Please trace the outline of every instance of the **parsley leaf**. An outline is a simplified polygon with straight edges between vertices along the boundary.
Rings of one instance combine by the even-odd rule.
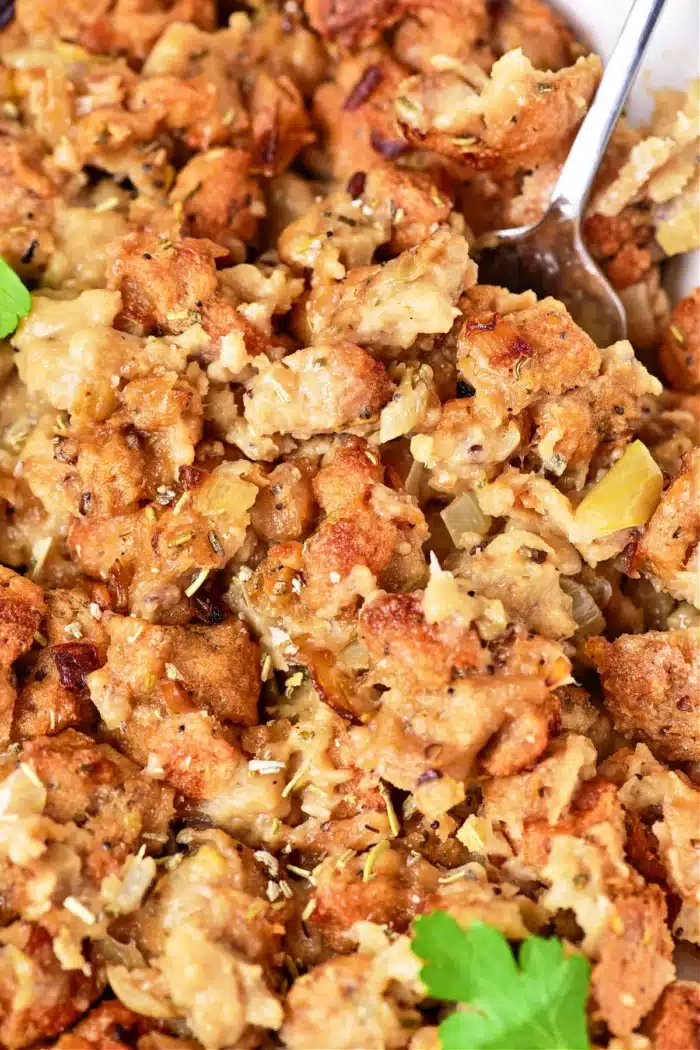
[[[565,957],[562,942],[556,938],[530,937],[521,944],[517,963],[505,938],[497,929],[476,921],[466,931],[447,913],[437,911],[415,920],[412,949],[425,962],[420,975],[431,997],[468,1004],[468,1009],[455,1011],[440,1024],[439,1029],[443,1050],[589,1050],[585,1008],[590,974],[589,962],[579,954]]]
[[[31,309],[31,295],[15,272],[4,260],[0,257],[0,338],[4,338],[14,332],[19,322]]]

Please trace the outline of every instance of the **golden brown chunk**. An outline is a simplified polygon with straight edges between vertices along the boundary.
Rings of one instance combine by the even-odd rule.
[[[462,782],[480,765],[493,776],[507,776],[535,762],[547,746],[550,730],[555,726],[559,704],[556,695],[550,692],[548,682],[569,666],[557,647],[541,638],[515,634],[494,642],[479,658],[479,663],[487,666],[454,678],[453,683],[432,692],[406,687],[403,682],[382,694],[380,710],[366,729],[357,728],[351,732],[358,751],[357,762],[404,790],[414,791],[422,785],[434,793],[460,786],[445,809],[455,805],[463,796]],[[412,631],[417,652],[422,639],[416,625]],[[447,623],[441,623],[442,638],[448,640]],[[384,664],[381,660],[376,676],[382,680]],[[391,681],[392,667],[390,660],[386,665],[387,677]],[[422,665],[412,656],[414,674]],[[428,635],[428,643],[436,644]]]
[[[368,503],[349,503],[322,521],[318,529],[304,544],[303,561],[306,586],[302,593],[304,603],[316,612],[326,609],[325,615],[354,605],[359,594],[366,594],[373,588],[375,575],[379,577],[379,584],[392,590],[407,590],[424,582],[427,569],[421,545],[427,537],[427,528],[424,517],[412,497],[394,492],[381,484],[372,489]]]
[[[396,62],[379,46],[341,60],[334,71],[334,79],[323,83],[316,91],[313,100],[313,115],[321,131],[321,142],[329,166],[335,178],[347,180],[357,171],[367,172],[383,159],[392,160],[406,151],[409,147],[396,122],[392,110],[393,96],[408,71]]]
[[[314,507],[313,492],[311,482],[312,464],[308,459],[300,458],[282,463],[271,471],[267,478],[267,486],[261,489],[250,512],[251,524],[257,534],[270,543],[303,538],[310,526]]]
[[[650,1038],[652,1050],[698,1050],[700,1046],[700,985],[693,981],[675,981],[666,987],[661,997],[651,1013],[645,1020],[643,1028],[645,1034]]]
[[[547,297],[534,305],[502,317],[497,313],[470,313],[460,333],[458,365],[461,373],[476,389],[474,404],[478,406],[480,399],[487,398],[489,410],[517,414],[539,395],[556,396],[596,375],[602,358],[590,337],[573,321],[563,305],[556,300]]]
[[[107,744],[96,744],[90,737],[70,729],[54,737],[39,737],[23,744],[19,757],[32,767],[46,788],[45,816],[62,824],[72,821],[82,826],[91,835],[91,846],[87,861],[88,873],[98,882],[104,875],[117,869],[131,852],[136,852],[143,842],[151,849],[153,835],[162,843],[173,814],[173,791],[168,787],[144,777],[137,766]]]
[[[595,1012],[604,1019],[611,1031],[618,1036],[628,1036],[655,1004],[665,986],[673,979],[674,967],[671,961],[673,942],[666,926],[666,901],[663,893],[658,886],[648,886],[643,889],[618,896],[614,900],[614,912],[600,939],[598,950],[599,960],[593,970],[591,988]]]
[[[40,626],[45,607],[42,588],[23,577],[0,565],[0,664],[7,669],[20,655],[31,647],[35,633]]]
[[[194,458],[194,448],[201,435],[201,400],[195,389],[172,373],[134,381],[121,392],[122,408],[103,424],[83,428],[75,434],[80,491],[79,510],[85,517],[121,514],[134,510],[141,501],[155,498],[157,489],[170,486],[176,481],[180,467],[189,466]]]
[[[603,351],[599,375],[589,383],[582,381],[579,387],[556,398],[547,398],[534,407],[533,414],[538,429],[532,444],[548,469],[558,474],[567,464],[567,469],[576,471],[582,485],[597,451],[607,463],[613,449],[624,448],[643,421],[652,396],[660,393],[660,384],[635,357],[629,342],[619,342]]]
[[[182,233],[184,237],[208,239],[226,248],[237,256],[243,257],[245,247],[255,236],[260,220],[265,214],[264,196],[256,179],[250,175],[251,155],[243,150],[221,148],[195,155],[179,172],[169,199],[182,209]]]
[[[700,390],[700,288],[697,289],[679,302],[671,313],[668,326],[659,349],[659,362],[668,381],[673,388],[691,393]]]
[[[83,1014],[100,994],[104,982],[96,972],[87,977],[79,970],[64,970],[53,951],[51,935],[43,928],[28,922],[17,922],[3,930],[0,952],[0,1038],[8,1050],[18,1050],[58,1034]]]
[[[12,665],[17,658],[31,648],[36,633],[40,626],[45,607],[42,588],[6,568],[0,566],[0,740],[5,746],[9,739],[16,693],[12,671]]]
[[[245,418],[255,435],[290,434],[299,439],[309,438],[318,433],[333,433],[364,425],[375,419],[391,395],[392,384],[382,363],[374,360],[369,353],[352,343],[339,340],[333,344],[320,345],[296,352],[262,370],[248,383],[245,398]]]
[[[624,289],[634,285],[643,279],[652,266],[652,256],[649,248],[653,235],[653,229],[647,213],[638,209],[628,208],[618,215],[610,216],[597,213],[590,215],[585,219],[583,229],[587,247],[617,289]]]
[[[106,624],[110,641],[105,669],[89,676],[90,694],[110,728],[115,728],[123,719],[117,717],[117,708],[122,708],[126,717],[135,699],[146,693],[182,693],[183,710],[193,706],[214,713],[220,720],[249,725],[257,722],[257,700],[259,685],[259,651],[242,622],[234,617],[216,626],[156,627],[131,618],[112,616]],[[142,648],[141,665],[133,666],[134,646]]]
[[[700,607],[700,593],[698,589],[698,548],[700,541],[700,448],[696,448],[682,458],[681,469],[665,490],[658,506],[645,528],[634,552],[632,566],[658,578],[666,591],[675,597]]]
[[[80,44],[89,50],[100,53],[127,53],[134,61],[142,61],[164,28],[172,22],[192,22],[203,28],[212,29],[215,22],[215,6],[211,0],[168,0],[155,4],[150,0],[119,0],[115,5],[105,0],[95,3],[90,0],[74,0],[68,5],[59,9],[44,0],[21,0],[16,9],[18,20],[29,33],[40,37],[53,36]]]
[[[360,638],[367,649],[376,677],[387,685],[409,689],[440,689],[467,673],[485,669],[489,657],[483,649],[477,632],[449,619],[434,623],[425,622],[421,594],[379,594],[365,602],[360,617]]]
[[[118,322],[123,329],[142,334],[179,334],[200,319],[202,305],[216,292],[217,282],[214,260],[226,253],[210,241],[186,237],[177,246],[165,237],[144,233],[129,235],[117,243],[110,279],[110,287],[117,289],[122,293],[122,308]]]
[[[449,182],[440,172],[404,171],[388,163],[376,165],[367,175],[362,196],[365,203],[376,214],[386,209],[392,222],[392,235],[389,245],[391,253],[396,254],[416,246],[428,237],[435,223],[441,224],[447,221],[453,205]]]
[[[352,586],[347,594],[342,584],[361,567],[375,576],[387,567],[391,559],[397,535],[396,528],[389,522],[383,522],[368,508],[356,506],[347,514],[338,513],[325,519],[304,546],[304,572],[306,584],[303,594],[304,602],[311,608],[317,611],[327,607],[331,609],[337,605],[354,604],[357,596]]]
[[[556,72],[536,70],[521,51],[515,50],[505,55],[495,63],[487,79],[479,69],[474,71],[474,84],[451,71],[438,71],[409,78],[400,85],[395,100],[396,117],[403,134],[414,147],[434,150],[467,170],[471,168],[495,170],[507,175],[520,167],[526,157],[528,166],[540,161],[563,156],[594,95],[601,72],[601,61],[594,55],[578,59],[574,65]]]
[[[306,0],[305,9],[312,27],[324,37],[336,40],[343,45],[371,42],[378,34],[380,30],[389,26],[398,18],[403,5],[397,0],[363,0],[359,3],[353,0]]]
[[[301,93],[292,79],[283,74],[274,78],[261,70],[248,97],[253,143],[253,153],[255,168],[268,178],[283,173],[290,165],[299,151],[313,141],[314,137]]]
[[[356,1047],[375,1047],[396,1048],[406,1045],[415,1013],[402,1006],[401,1000],[410,999],[410,988],[417,985],[416,969],[405,938],[394,946],[397,965],[391,966],[391,947],[374,959],[371,955],[355,954],[332,959],[316,967],[295,982],[287,999],[282,1037],[285,1045],[292,1050],[324,1050],[329,1045],[340,1050],[352,1050]]]
[[[536,68],[544,70],[557,70],[570,65],[581,51],[574,41],[573,35],[563,20],[549,5],[538,0],[509,0],[503,4],[486,5],[492,19],[489,28],[493,47],[500,56],[519,47]]]
[[[470,259],[467,241],[447,227],[441,227],[426,240],[383,265],[356,268],[343,280],[331,286],[320,286],[312,291],[306,310],[308,324],[314,342],[319,343],[329,339],[353,338],[361,345],[392,356],[412,346],[418,335],[449,332],[457,312],[455,307],[461,293],[476,281],[476,267]]]
[[[586,651],[593,661],[602,679],[607,707],[618,730],[624,733],[643,733],[658,753],[670,759],[690,761],[700,759],[700,629],[694,629],[663,632],[651,631],[641,635],[622,635],[612,643],[598,637],[587,640]]]
[[[482,0],[435,0],[429,5],[423,2],[404,4],[411,9],[394,30],[393,50],[397,57],[413,70],[428,73],[434,69],[435,41],[440,40],[440,54],[464,64],[463,69],[472,64],[487,72],[493,64],[495,57],[492,47],[492,25],[502,9],[499,5],[488,5]]]
[[[22,278],[34,277],[43,269],[54,246],[53,233],[55,186],[41,170],[42,149],[39,140],[28,134],[21,135],[13,130],[7,135],[5,127],[0,134],[0,249],[2,256]]]
[[[106,657],[107,633],[102,621],[103,611],[109,608],[110,598],[105,588],[98,586],[93,588],[56,589],[46,593],[47,611],[43,629],[49,646],[34,651],[23,663],[13,721],[12,736],[14,740],[61,732],[65,728],[94,720],[95,713],[87,693],[86,675],[100,667]]]
[[[258,490],[256,486],[242,479],[234,464],[223,462],[210,473],[196,470],[198,484],[178,497],[174,489],[161,489],[154,503],[140,511],[113,517],[93,518],[87,515],[73,521],[69,541],[73,556],[86,574],[103,580],[111,586],[115,596],[115,607],[121,612],[130,610],[146,619],[167,618],[170,623],[184,623],[192,616],[189,598],[196,595],[211,573],[223,568],[244,542],[246,529],[249,522],[247,511],[254,503]]]
[[[150,1020],[129,1010],[117,1000],[103,1002],[96,1006],[68,1033],[62,1036],[56,1044],[55,1050],[128,1050],[129,1043],[123,1040],[130,1040],[133,1035],[140,1035],[159,1027]]]
[[[329,515],[357,502],[365,502],[373,486],[384,480],[384,470],[377,450],[360,437],[352,435],[340,439],[340,443],[332,448],[313,480],[314,493],[322,509]]]

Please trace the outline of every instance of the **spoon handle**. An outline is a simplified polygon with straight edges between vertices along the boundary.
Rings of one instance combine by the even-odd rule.
[[[592,105],[582,123],[561,172],[552,197],[566,215],[572,218],[581,216],[603,153],[639,68],[652,33],[666,0],[634,0],[611,57],[606,67]]]

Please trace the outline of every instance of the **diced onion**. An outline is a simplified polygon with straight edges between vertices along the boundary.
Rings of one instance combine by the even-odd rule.
[[[606,623],[600,609],[586,588],[581,583],[561,576],[560,583],[561,589],[573,599],[572,614],[578,628],[578,634],[585,636],[601,633],[606,628]]]
[[[455,546],[460,548],[464,545],[463,540],[466,535],[476,533],[483,536],[488,532],[492,522],[492,518],[482,512],[476,499],[472,492],[466,492],[454,499],[440,514],[445,525]]]

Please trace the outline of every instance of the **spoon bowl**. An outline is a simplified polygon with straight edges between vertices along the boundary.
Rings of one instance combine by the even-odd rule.
[[[602,156],[641,63],[650,37],[667,0],[634,0],[592,104],[581,125],[560,174],[544,217],[530,226],[502,230],[488,234],[477,247],[480,282],[502,285],[515,292],[531,289],[539,296],[554,296],[565,304],[575,321],[603,348],[627,337],[626,317],[621,301],[586,249],[581,234],[581,223],[591,186]]]
[[[532,289],[539,298],[550,296],[562,301],[575,321],[591,336],[598,346],[606,347],[627,337],[626,315],[620,299],[585,247],[581,234],[579,220],[566,201],[559,199],[551,204],[543,218],[530,226],[502,230],[487,236],[477,251],[480,282],[504,286],[515,293]]]

